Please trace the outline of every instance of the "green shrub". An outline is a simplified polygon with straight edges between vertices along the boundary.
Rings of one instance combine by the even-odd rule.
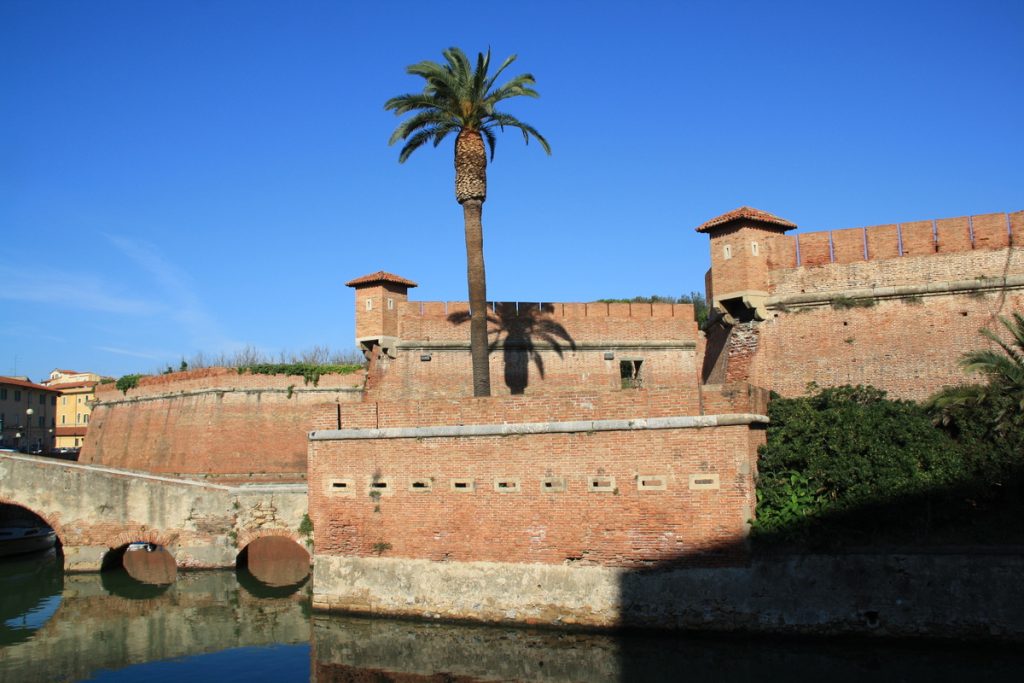
[[[121,377],[115,383],[116,388],[122,391],[125,396],[128,390],[137,387],[140,379],[146,375],[140,374],[129,374]]]
[[[791,541],[833,536],[836,530],[829,525],[840,515],[857,512],[856,529],[847,529],[854,536],[866,536],[890,522],[886,513],[877,518],[872,510],[943,488],[963,473],[959,445],[935,427],[924,408],[913,402],[887,399],[884,391],[862,385],[823,389],[815,395],[798,398],[773,400],[769,405],[767,444],[760,449],[755,535],[771,534]],[[930,515],[931,511],[922,508],[911,515]]]
[[[363,370],[365,366],[353,364],[336,365],[312,363],[294,363],[274,364],[261,364],[242,365],[237,368],[239,374],[250,373],[254,374],[302,376],[304,380],[304,384],[317,386],[321,376],[327,374],[349,374]]]

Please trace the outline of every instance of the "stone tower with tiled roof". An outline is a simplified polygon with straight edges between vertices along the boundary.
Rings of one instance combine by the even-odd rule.
[[[697,227],[697,231],[710,236],[711,268],[705,283],[712,308],[732,319],[758,318],[763,319],[765,315],[764,304],[768,294],[769,260],[773,238],[797,226],[793,223],[764,211],[744,206],[716,217]]]
[[[398,321],[402,305],[408,301],[408,290],[417,286],[414,281],[383,271],[379,271],[348,281],[345,286],[353,287],[355,291],[356,344],[368,352],[375,345],[379,345],[386,353],[393,349],[398,336]]]

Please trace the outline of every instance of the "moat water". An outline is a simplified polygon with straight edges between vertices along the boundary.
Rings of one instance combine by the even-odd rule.
[[[123,570],[77,575],[63,575],[57,555],[53,553],[0,561],[0,683],[43,681],[218,681],[332,681],[787,681],[1006,681],[1024,681],[1024,647],[924,642],[850,641],[651,634],[616,635],[357,618],[311,613],[308,582],[286,587],[269,587],[244,571],[180,572],[172,585],[145,584],[132,578]]]

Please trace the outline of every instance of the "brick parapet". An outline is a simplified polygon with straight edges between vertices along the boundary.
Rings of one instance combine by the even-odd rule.
[[[113,382],[96,386],[96,400],[102,402],[113,402],[131,398],[154,397],[166,397],[178,394],[209,390],[220,391],[243,390],[288,390],[290,386],[294,392],[310,390],[360,389],[365,379],[365,371],[343,374],[325,374],[320,377],[316,386],[306,384],[302,376],[290,375],[269,375],[246,372],[240,374],[237,369],[218,367],[141,377],[137,386],[122,393]]]
[[[218,368],[141,379],[140,385],[124,394],[112,386],[102,394],[91,415],[90,427],[79,459],[83,462],[157,473],[227,477],[271,477],[296,480],[306,477],[306,433],[316,425],[325,403],[334,405],[335,417],[338,403],[361,401],[363,396],[361,387],[365,373],[322,376],[318,386],[304,385],[301,377],[281,375],[238,374],[237,370]]]
[[[612,392],[578,390],[574,392],[528,396],[499,396],[484,398],[429,398],[370,401],[342,404],[337,407],[342,429],[372,429],[446,425],[465,425],[584,420],[657,418],[679,415],[709,414],[708,405],[717,413],[763,413],[767,406],[763,391],[743,383],[701,389],[692,378],[688,384],[674,389],[622,389]],[[326,406],[318,423],[331,430],[335,417]]]
[[[553,303],[493,302],[488,305],[492,334],[499,338],[531,337],[540,340],[552,340],[565,347],[592,342],[598,343],[610,339],[667,339],[695,341],[698,333],[693,304],[609,303]],[[403,304],[399,321],[399,337],[406,343],[450,341],[466,341],[469,337],[468,316],[461,316],[462,324],[456,324],[460,313],[468,313],[468,304],[464,302],[445,302],[416,301]]]

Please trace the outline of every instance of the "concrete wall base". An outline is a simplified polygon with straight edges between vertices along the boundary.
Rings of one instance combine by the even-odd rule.
[[[373,614],[487,622],[612,627],[627,626],[693,630],[905,637],[973,638],[1024,641],[1024,557],[1017,555],[863,555],[798,555],[756,559],[749,566],[724,568],[672,568],[642,572],[614,568],[519,564],[436,562],[410,559],[315,556],[313,609]]]
[[[99,571],[102,565],[103,557],[110,550],[105,546],[70,546],[64,545],[62,549],[64,564],[64,571],[69,572],[86,572]]]

